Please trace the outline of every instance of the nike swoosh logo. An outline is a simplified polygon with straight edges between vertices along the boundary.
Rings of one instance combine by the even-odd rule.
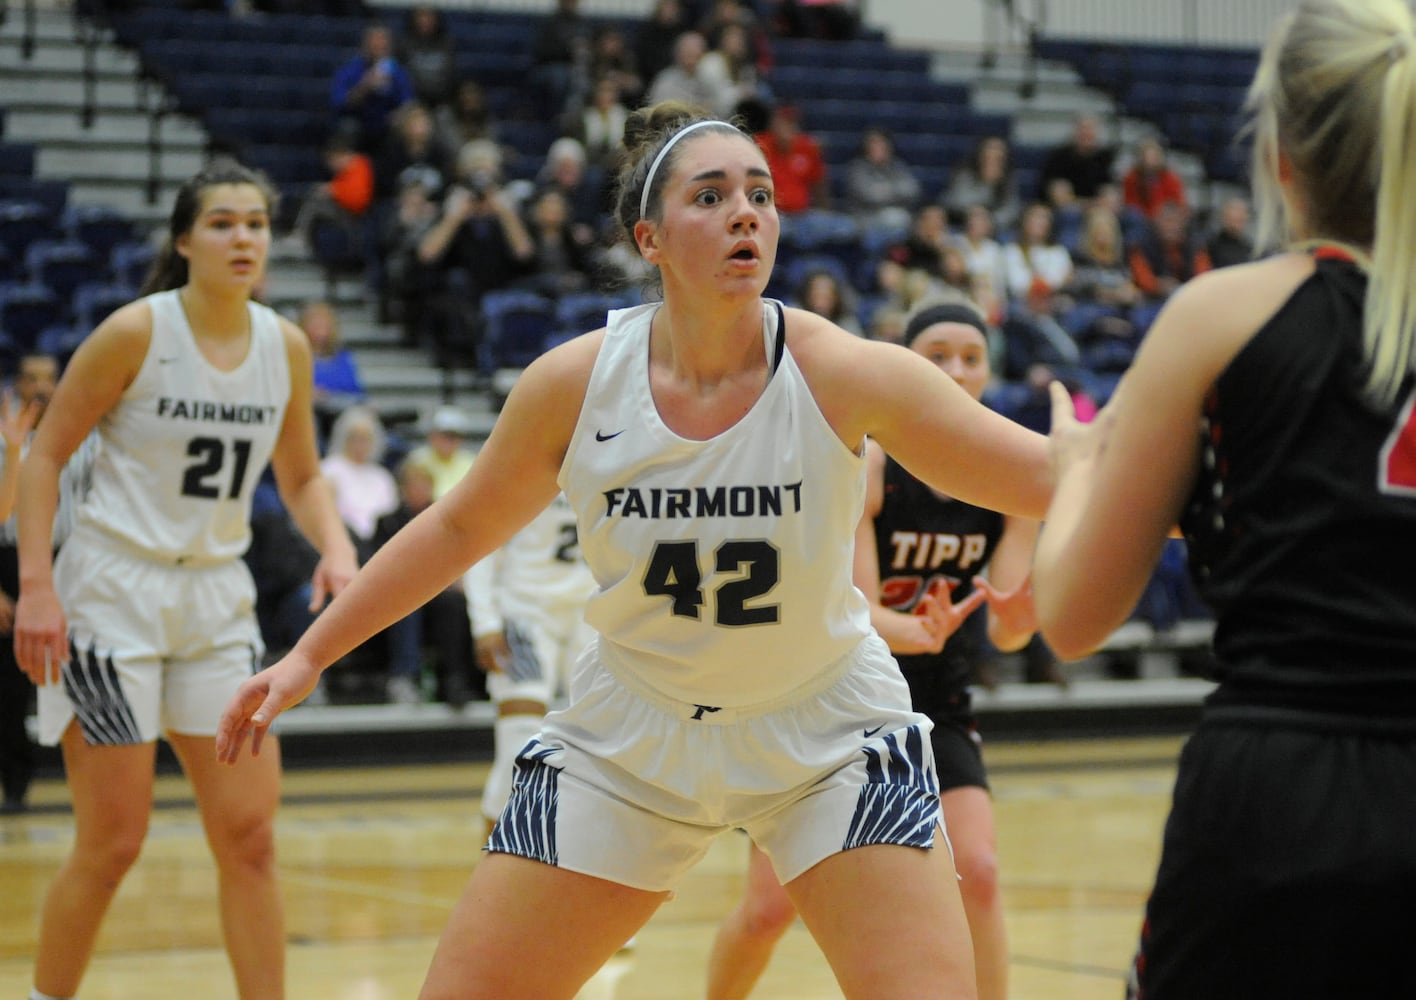
[[[176,362],[180,360],[180,356],[176,356],[172,357],[158,358],[160,364],[168,364]]]
[[[610,434],[606,434],[597,430],[595,436],[596,442],[602,442],[610,440],[624,433],[624,429]]]
[[[865,730],[863,734],[865,738],[870,738],[880,732],[884,727],[883,725],[871,729]]]

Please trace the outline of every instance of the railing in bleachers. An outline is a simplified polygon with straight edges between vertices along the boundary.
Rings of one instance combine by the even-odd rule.
[[[1266,40],[1280,16],[1294,8],[1293,0],[1148,0],[1047,0],[1045,34],[1057,37],[1245,48],[1258,48]]]

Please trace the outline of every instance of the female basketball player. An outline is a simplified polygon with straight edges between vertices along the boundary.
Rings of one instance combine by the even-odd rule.
[[[915,479],[873,441],[868,442],[865,510],[856,535],[854,582],[870,600],[872,624],[897,658],[910,689],[913,707],[934,721],[931,736],[945,821],[971,935],[980,1000],[1004,1000],[1007,995],[1007,950],[992,807],[968,685],[979,653],[981,619],[970,615],[988,598],[988,637],[997,648],[1010,652],[1024,645],[1036,627],[1027,575],[1038,528],[1037,521],[1005,516],[942,495]],[[744,898],[721,925],[709,961],[707,1000],[738,1000],[747,996],[765,967],[774,946],[795,918],[795,910],[762,851],[752,848]],[[908,321],[904,344],[939,366],[975,399],[980,398],[991,376],[983,313],[968,303],[927,306]]]
[[[22,467],[19,503],[21,584],[15,632],[17,662],[39,687],[40,739],[62,747],[76,824],[76,845],[50,888],[42,913],[33,997],[71,998],[78,989],[107,906],[142,847],[151,810],[157,737],[166,737],[191,781],[219,872],[222,927],[240,998],[252,1000],[284,996],[284,925],[274,863],[273,823],[279,796],[279,755],[244,762],[234,771],[215,764],[214,737],[221,708],[261,661],[262,645],[254,613],[254,586],[241,556],[248,542],[251,495],[261,471],[271,461],[291,514],[322,555],[313,580],[316,604],[353,577],[355,554],[320,474],[312,424],[310,350],[300,330],[251,298],[267,260],[272,194],[263,177],[234,163],[216,163],[183,184],[170,217],[169,239],[140,299],[116,311],[87,338],[70,361]],[[49,549],[60,468],[95,425],[101,438],[91,487],[57,561]]]
[[[576,658],[593,635],[585,621],[585,607],[597,586],[580,552],[575,509],[560,495],[505,545],[470,568],[464,579],[478,665],[487,675],[487,691],[498,710],[494,730],[494,760],[485,784],[481,807],[490,831],[505,807],[511,792],[516,754],[537,734],[551,701],[565,686]]]
[[[940,849],[938,796],[925,717],[911,710],[908,689],[848,575],[864,492],[863,442],[868,434],[937,489],[991,508],[1040,517],[1051,491],[1045,441],[978,404],[933,365],[898,346],[862,341],[817,316],[762,300],[780,235],[771,175],[756,144],[736,127],[660,106],[636,114],[616,211],[624,230],[661,277],[664,301],[612,313],[608,328],[573,339],[527,368],[467,477],[384,548],[287,657],[244,685],[223,720],[218,753],[234,761],[248,738],[257,745],[278,712],[302,698],[337,655],[427,598],[505,541],[562,491],[577,513],[579,542],[599,587],[586,612],[599,637],[575,666],[568,709],[548,714],[539,735],[520,752],[510,799],[434,956],[423,998],[568,998],[644,923],[717,834],[741,826],[764,848],[848,996],[975,996],[967,929],[949,852]]]
[[[1254,165],[1262,235],[1284,234],[1289,249],[1266,260],[1213,272],[1182,288],[1158,319],[1099,428],[1073,425],[1066,397],[1054,387],[1054,424],[1060,483],[1035,556],[1035,593],[1041,629],[1061,655],[1075,657],[1093,648],[1131,611],[1172,524],[1181,521],[1199,589],[1215,610],[1219,683],[1183,756],[1134,972],[1144,1000],[1416,996],[1416,967],[1411,960],[1411,900],[1416,897],[1416,497],[1416,284],[1416,19],[1405,0],[1308,0],[1284,23],[1262,56],[1247,104],[1256,128]]]

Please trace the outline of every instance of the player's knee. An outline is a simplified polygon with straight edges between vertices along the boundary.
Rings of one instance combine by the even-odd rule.
[[[79,860],[83,867],[87,869],[101,882],[110,886],[116,886],[137,861],[142,851],[146,827],[129,831],[119,830],[99,844],[84,850]]]
[[[273,820],[268,817],[257,817],[231,823],[212,837],[212,845],[218,864],[225,870],[258,875],[275,871],[275,844]]]
[[[751,894],[745,902],[743,916],[744,929],[750,936],[774,940],[782,935],[795,919],[796,909],[785,892],[779,892]]]
[[[999,891],[999,871],[997,854],[991,845],[973,850],[960,850],[956,844],[955,863],[959,879],[959,888],[966,902],[990,905],[995,902]]]

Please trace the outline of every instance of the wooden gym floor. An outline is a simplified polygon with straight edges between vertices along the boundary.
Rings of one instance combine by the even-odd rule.
[[[480,850],[482,825],[476,802],[487,764],[287,771],[278,835],[289,935],[288,992],[292,1000],[410,1000],[416,995],[438,934]],[[1178,737],[992,744],[985,749],[994,784],[1002,873],[1011,939],[1013,1000],[1105,1000],[1119,997],[1157,855],[1180,742]],[[211,864],[184,780],[163,776],[146,849],[109,912],[82,1000],[224,1000],[235,996],[219,940]],[[702,995],[702,973],[714,930],[739,893],[747,846],[739,834],[724,837],[638,936],[635,948],[614,959],[581,994],[583,1000],[689,1000]],[[72,841],[66,789],[60,781],[43,781],[33,789],[29,814],[0,818],[0,997],[27,996],[37,911],[50,878]],[[787,935],[753,997],[763,1000],[825,1000],[842,996],[817,949],[799,922]]]

